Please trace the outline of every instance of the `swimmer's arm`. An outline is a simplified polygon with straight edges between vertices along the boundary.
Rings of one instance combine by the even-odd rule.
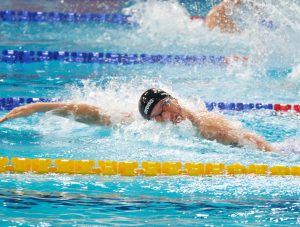
[[[87,124],[102,125],[110,125],[111,121],[109,116],[102,113],[102,110],[98,107],[91,105],[87,104],[75,103],[33,103],[23,106],[17,107],[4,116],[5,117],[0,118],[0,123],[4,122],[11,119],[28,116],[38,112],[47,112],[51,111],[54,114],[63,117],[73,117],[76,121]]]
[[[275,151],[276,149],[263,138],[257,135],[242,128],[234,127],[231,122],[230,122],[222,115],[206,111],[204,111],[199,114],[195,114],[188,111],[187,118],[195,125],[202,136],[208,139],[217,141],[224,144],[229,144],[241,146],[253,146],[260,150],[267,151]]]
[[[231,18],[228,12],[232,11],[235,6],[240,4],[240,0],[224,0],[213,8],[207,15],[205,19],[205,24],[209,29],[213,29],[217,27],[218,27],[224,32],[231,32],[229,33],[239,32],[239,30],[234,22]]]

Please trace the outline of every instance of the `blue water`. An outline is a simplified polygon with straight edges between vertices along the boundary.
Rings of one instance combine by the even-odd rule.
[[[136,121],[129,125],[117,125],[112,128],[88,126],[48,114],[36,114],[27,118],[17,119],[0,125],[0,144],[1,156],[13,157],[112,160],[203,162],[241,163],[245,165],[253,163],[280,164],[290,166],[299,164],[300,156],[298,147],[300,127],[298,114],[275,114],[270,111],[242,112],[228,112],[223,114],[234,120],[242,122],[244,126],[266,137],[268,141],[286,147],[284,154],[266,153],[252,149],[226,146],[200,138],[194,128],[187,123],[176,126],[170,124],[162,125],[152,122],[145,122],[137,112],[137,103],[139,96],[145,89],[156,86],[167,90],[192,108],[197,108],[197,99],[208,101],[280,103],[297,103],[299,99],[299,54],[297,50],[299,34],[297,28],[299,20],[299,7],[291,0],[288,5],[281,3],[274,5],[265,4],[263,12],[273,11],[272,15],[263,14],[267,19],[271,19],[278,25],[275,31],[251,22],[251,16],[260,17],[255,14],[244,14],[251,26],[245,25],[245,30],[240,34],[223,34],[217,31],[208,32],[201,24],[188,23],[187,14],[204,15],[215,1],[179,1],[153,1],[136,3],[124,2],[114,8],[95,6],[99,12],[124,12],[131,6],[145,13],[137,16],[141,26],[133,27],[113,24],[81,23],[66,23],[0,22],[0,49],[88,51],[127,53],[210,55],[246,55],[254,59],[245,64],[234,63],[227,66],[203,65],[154,64],[136,65],[89,64],[65,62],[23,63],[11,64],[0,62],[0,97],[57,97],[68,101],[85,102],[103,107],[112,112],[133,112]],[[0,174],[0,226],[73,226],[106,225],[129,226],[141,225],[158,226],[172,225],[247,226],[299,225],[299,187],[300,179],[296,177],[229,176],[205,177],[128,177],[76,176],[68,175]],[[13,9],[41,9],[47,11],[65,9],[79,10],[78,2],[70,7],[70,2],[48,1],[42,6],[36,1],[25,1],[22,6],[5,0],[1,7]],[[7,112],[0,112],[2,116]]]

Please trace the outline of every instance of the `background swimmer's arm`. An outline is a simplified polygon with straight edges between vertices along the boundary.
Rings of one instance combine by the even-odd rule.
[[[81,122],[86,124],[105,125],[110,125],[111,121],[109,116],[102,113],[102,110],[98,107],[86,104],[75,103],[34,103],[18,107],[13,109],[12,111],[7,114],[2,118],[0,118],[0,123],[11,119],[28,116],[38,112],[45,112],[52,111],[53,114],[63,117],[73,117],[75,121]]]
[[[230,33],[238,32],[239,30],[234,22],[231,18],[229,14],[231,14],[228,12],[231,12],[235,6],[240,4],[240,0],[225,0],[220,3],[212,8],[212,9],[207,15],[205,19],[205,24],[209,29],[213,29],[217,27],[218,27],[224,32],[232,32]]]
[[[206,111],[201,112],[200,114],[196,114],[186,110],[186,116],[198,129],[201,135],[206,138],[211,140],[215,140],[221,143],[242,146],[254,146],[258,149],[265,151],[275,151],[276,149],[263,138],[240,127],[235,126],[232,122],[228,121],[225,117],[219,114]]]

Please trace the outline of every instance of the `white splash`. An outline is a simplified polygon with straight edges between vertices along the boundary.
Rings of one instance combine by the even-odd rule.
[[[295,82],[299,81],[300,77],[300,64],[296,66],[292,69],[292,71],[287,77],[288,80]]]
[[[237,7],[232,14],[235,21],[241,28],[241,32],[236,34],[228,34],[222,33],[217,29],[210,31],[205,27],[201,21],[192,21],[188,11],[176,0],[165,1],[153,0],[149,1],[139,1],[134,5],[123,10],[124,13],[132,15],[132,20],[138,23],[138,28],[131,35],[134,44],[142,46],[143,43],[144,50],[154,53],[158,51],[167,53],[190,54],[188,55],[199,54],[247,55],[249,58],[248,67],[250,67],[253,75],[258,70],[262,70],[267,67],[280,68],[290,67],[299,62],[300,53],[297,51],[299,38],[300,7],[297,1],[292,0],[286,1],[259,1],[245,0],[241,7]],[[237,66],[240,72],[240,65]],[[144,42],[140,42],[142,38]]]

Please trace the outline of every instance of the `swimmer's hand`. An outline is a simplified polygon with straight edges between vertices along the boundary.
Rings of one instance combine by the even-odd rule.
[[[2,123],[8,120],[16,118],[23,117],[31,115],[36,112],[39,107],[38,105],[34,104],[27,104],[29,105],[17,107],[15,108],[7,114],[4,117],[0,118],[0,123]]]

